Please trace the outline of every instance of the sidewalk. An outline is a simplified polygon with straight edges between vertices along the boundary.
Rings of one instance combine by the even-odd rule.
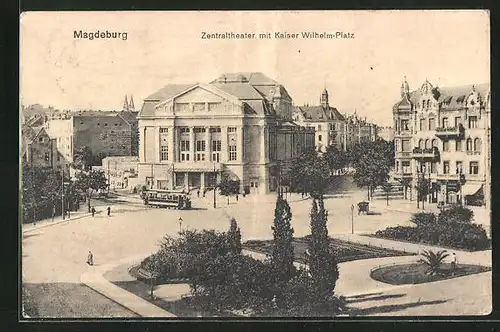
[[[91,214],[87,212],[85,208],[84,208],[79,211],[72,211],[70,214],[71,218],[65,217],[64,221],[62,216],[55,217],[52,222],[52,218],[50,218],[38,221],[36,223],[24,224],[21,225],[22,233],[30,232],[33,231],[50,226],[56,225],[62,223],[80,219],[85,217],[89,217]]]
[[[353,234],[332,234],[331,237],[344,241],[354,243],[401,251],[412,253],[419,254],[424,250],[430,250],[435,251],[445,250],[451,253],[452,252],[456,253],[459,263],[478,264],[488,266],[492,266],[492,261],[491,250],[471,252],[463,251],[447,248],[443,248],[434,246],[397,241]]]
[[[81,282],[99,293],[123,306],[133,312],[142,317],[152,317],[156,318],[161,317],[165,317],[172,318],[176,316],[145,300],[113,284],[103,277],[106,272],[124,264],[130,263],[131,265],[149,255],[142,254],[131,257],[128,257],[117,262],[100,266],[89,267],[89,271],[81,276]]]

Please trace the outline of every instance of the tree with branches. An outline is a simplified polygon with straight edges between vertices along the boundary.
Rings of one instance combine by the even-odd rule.
[[[99,170],[90,170],[89,172],[85,172],[81,171],[76,174],[75,187],[84,192],[87,199],[88,207],[88,212],[91,212],[91,198],[94,193],[99,190],[108,188],[107,181],[104,172]]]
[[[235,254],[241,254],[242,249],[241,238],[241,233],[240,229],[237,224],[237,222],[235,218],[231,218],[230,223],[230,228],[227,234],[228,238],[228,240],[230,243],[231,252]]]
[[[94,157],[91,149],[87,146],[81,146],[74,154],[74,161],[72,165],[72,167],[81,171],[89,171],[92,169],[92,165],[94,161]]]

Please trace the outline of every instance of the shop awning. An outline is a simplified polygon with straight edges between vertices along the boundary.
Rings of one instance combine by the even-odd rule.
[[[464,184],[461,189],[463,197],[464,196],[475,195],[482,187],[484,185],[480,184]]]

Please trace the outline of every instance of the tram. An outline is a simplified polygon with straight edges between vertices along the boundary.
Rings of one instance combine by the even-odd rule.
[[[143,200],[145,205],[158,207],[175,208],[173,209],[186,210],[191,209],[191,200],[189,196],[182,191],[177,191],[157,189],[151,189],[142,192],[141,197]]]

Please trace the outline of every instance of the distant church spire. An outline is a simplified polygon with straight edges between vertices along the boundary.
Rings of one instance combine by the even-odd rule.
[[[129,109],[132,113],[133,112],[135,111],[135,107],[133,99],[133,95],[131,95],[129,105]]]
[[[127,96],[125,96],[125,98],[123,106],[123,110],[127,110],[127,111],[129,110],[129,106]]]

